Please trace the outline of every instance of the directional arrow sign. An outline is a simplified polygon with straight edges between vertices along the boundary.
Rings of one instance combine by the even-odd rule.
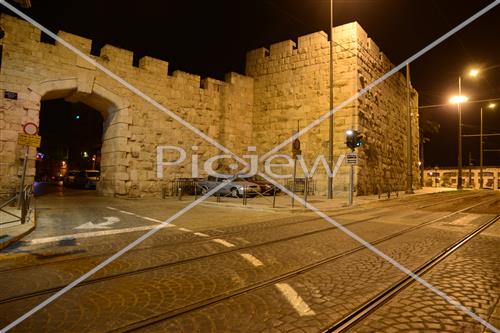
[[[98,223],[88,222],[74,228],[75,229],[110,229],[109,225],[111,225],[121,220],[117,217],[110,216],[112,217],[105,217],[103,218],[107,221],[106,222]]]

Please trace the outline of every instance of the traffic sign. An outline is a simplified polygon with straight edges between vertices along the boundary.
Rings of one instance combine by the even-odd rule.
[[[36,148],[40,147],[41,141],[41,137],[37,135],[32,135],[23,133],[19,133],[18,136],[18,144],[21,145],[33,147],[37,147]]]
[[[23,129],[25,134],[34,135],[38,134],[38,127],[35,123],[29,122],[25,124],[24,123]]]
[[[352,165],[357,165],[358,163],[358,157],[357,153],[347,153],[346,157],[347,161],[347,164]]]

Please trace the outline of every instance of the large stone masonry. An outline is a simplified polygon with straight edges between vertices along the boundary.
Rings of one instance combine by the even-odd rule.
[[[270,49],[260,48],[247,53],[246,74],[254,78],[254,105],[252,138],[261,153],[269,150],[292,134],[298,127],[303,128],[329,110],[329,78],[330,72],[329,39],[325,32],[318,32],[299,37],[297,43],[290,40],[270,45]],[[334,114],[334,158],[347,153],[345,133],[346,129],[358,129],[366,135],[366,143],[359,149],[360,163],[355,169],[355,181],[358,194],[374,193],[389,186],[395,189],[404,189],[406,182],[406,135],[407,93],[405,77],[399,72],[360,98],[356,99]],[[344,102],[374,80],[394,67],[358,23],[354,22],[333,28],[334,52],[334,106]],[[328,120],[325,121],[300,138],[305,163],[310,167],[319,154],[328,155]],[[413,113],[413,137],[414,185],[418,186],[418,113]],[[334,181],[335,191],[345,191],[348,187],[348,166],[344,163]],[[323,169],[314,177],[319,191],[324,194],[326,187],[326,174]],[[412,88],[412,107],[417,107],[417,94]],[[282,153],[291,154],[291,145],[282,149]],[[302,176],[300,167],[297,175]]]
[[[57,43],[51,44],[40,42],[41,32],[28,23],[8,15],[1,15],[0,24],[7,34],[0,41],[2,49],[0,76],[0,186],[3,192],[13,192],[19,184],[24,147],[17,145],[17,136],[25,122],[39,123],[41,101],[62,98],[69,102],[82,102],[100,112],[104,119],[100,190],[103,194],[137,196],[158,195],[164,183],[175,178],[191,176],[191,153],[195,152],[199,160],[200,176],[204,176],[202,165],[211,156],[220,153],[216,148],[92,65]],[[91,53],[92,41],[66,32],[59,32],[59,36],[191,124],[240,155],[247,153],[247,146],[256,146],[258,154],[263,154],[292,134],[298,126],[302,128],[329,110],[329,43],[327,34],[319,32],[299,37],[297,41],[286,41],[248,52],[245,76],[229,72],[224,82],[179,71],[168,74],[168,62],[146,56],[135,62],[133,52],[108,45],[104,46],[98,55]],[[345,145],[345,129],[358,129],[366,135],[366,143],[360,150],[360,165],[355,168],[357,194],[373,193],[380,187],[404,188],[406,176],[406,94],[405,77],[399,72],[360,98],[347,105],[335,114],[334,159],[347,152]],[[334,100],[335,106],[351,97],[360,89],[394,67],[356,22],[334,28]],[[319,153],[328,156],[328,120],[324,122],[301,138],[304,160],[309,168]],[[163,179],[157,179],[156,148],[160,145],[179,146],[186,150],[188,159],[179,166],[165,168]],[[344,162],[335,180],[335,191],[347,190],[348,169]],[[418,138],[418,118],[415,112],[413,120],[415,186],[417,182]],[[32,182],[35,172],[35,148],[29,152],[28,182]],[[321,168],[315,178],[319,192],[324,194],[326,182],[325,170]],[[17,92],[18,100],[4,99],[4,91]],[[412,106],[417,107],[417,93],[412,89]],[[165,160],[175,160],[178,154],[165,155]],[[291,154],[291,147],[286,147],[282,153]],[[219,165],[226,170],[231,161]]]
[[[198,146],[196,152],[201,163],[209,157],[217,153],[217,149],[99,70],[58,43],[54,45],[40,42],[41,32],[28,23],[10,16],[1,15],[0,23],[6,34],[0,42],[2,49],[2,59],[0,75],[1,103],[0,108],[0,186],[4,192],[13,192],[19,184],[24,149],[17,144],[17,134],[22,131],[22,125],[27,122],[39,123],[41,101],[62,98],[69,102],[83,102],[101,113],[104,119],[100,191],[106,194],[137,196],[159,193],[163,182],[179,177],[191,177],[190,157],[193,146]],[[253,106],[253,79],[234,73],[227,74],[225,82],[209,78],[201,80],[199,76],[177,71],[168,76],[168,62],[145,56],[138,61],[138,67],[133,66],[133,53],[110,45],[103,46],[98,56],[90,54],[92,41],[66,32],[59,32],[59,36],[163,105],[236,153],[241,154],[250,143],[252,126],[250,114]],[[178,167],[165,168],[164,180],[159,180],[156,175],[156,149],[157,145],[173,145],[183,147],[187,152],[188,160]],[[35,172],[35,150],[30,148],[27,181],[32,183]],[[17,100],[4,99],[5,90],[18,93]],[[176,158],[167,154],[166,160]]]

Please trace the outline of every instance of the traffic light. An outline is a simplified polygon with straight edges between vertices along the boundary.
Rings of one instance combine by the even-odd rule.
[[[353,150],[356,148],[360,147],[363,143],[364,136],[360,133],[357,131],[350,129],[346,131],[346,146]]]

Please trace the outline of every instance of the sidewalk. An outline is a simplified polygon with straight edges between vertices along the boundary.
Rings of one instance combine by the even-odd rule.
[[[0,250],[21,239],[27,235],[35,229],[36,224],[35,213],[34,209],[30,210],[26,223],[21,224],[21,219],[10,215],[11,214],[18,216],[21,216],[21,210],[14,207],[5,207],[2,209],[10,213],[10,214],[0,211]]]

